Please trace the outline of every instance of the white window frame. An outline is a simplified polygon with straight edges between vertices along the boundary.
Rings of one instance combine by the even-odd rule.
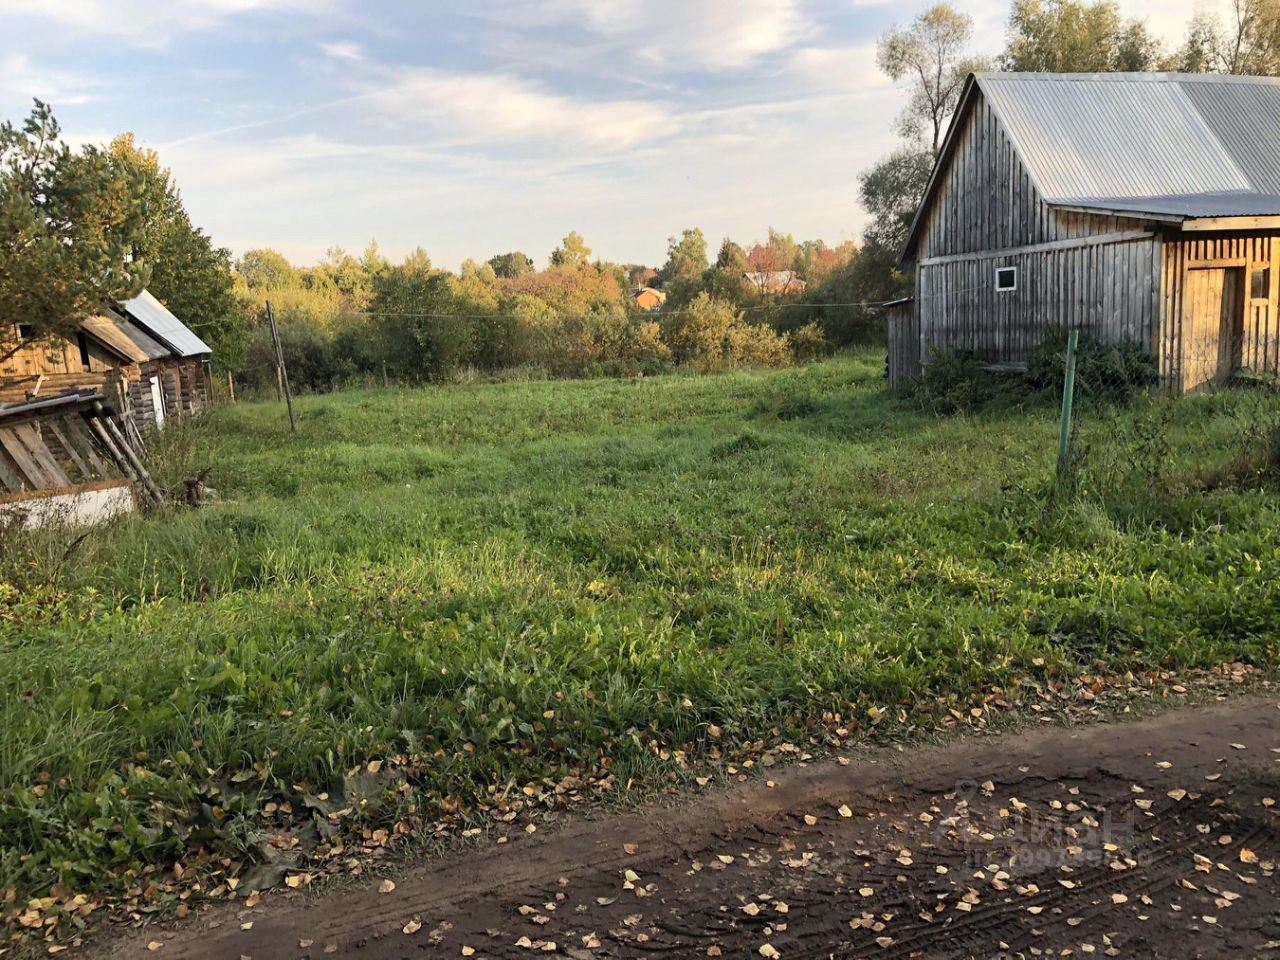
[[[1000,266],[996,268],[996,292],[1003,293],[1015,292],[1018,288],[1018,268],[1015,266]],[[1002,275],[1006,273],[1012,273],[1012,285],[1007,286],[1002,284]]]

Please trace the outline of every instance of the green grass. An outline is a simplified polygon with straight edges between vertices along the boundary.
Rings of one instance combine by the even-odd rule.
[[[63,571],[57,589],[25,596],[0,584],[0,888],[16,886],[19,902],[56,884],[116,896],[138,883],[139,870],[206,850],[243,867],[259,845],[261,799],[337,789],[344,772],[369,759],[402,754],[420,817],[470,811],[519,785],[606,772],[658,782],[672,767],[659,750],[706,756],[709,724],[724,731],[718,745],[818,731],[835,713],[854,723],[872,707],[901,707],[919,724],[1025,678],[1080,670],[1183,669],[1237,658],[1265,662],[1280,628],[1280,510],[1272,493],[1222,489],[1181,497],[1161,510],[1121,513],[1089,502],[1050,512],[1045,497],[1056,452],[1055,412],[1047,407],[938,419],[884,392],[880,356],[866,354],[785,372],[351,392],[299,399],[300,433],[291,436],[282,406],[258,402],[215,411],[204,425],[216,447],[217,506],[161,518],[131,518],[93,536]],[[405,797],[367,810],[371,822],[404,816]]]

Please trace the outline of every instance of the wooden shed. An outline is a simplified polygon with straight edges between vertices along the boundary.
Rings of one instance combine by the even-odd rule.
[[[75,337],[32,341],[20,321],[12,326],[9,335],[25,341],[21,349],[0,363],[0,402],[17,402],[74,390],[99,390],[136,428],[162,424],[166,418],[198,414],[208,405],[210,396],[208,363],[211,349],[145,290],[140,296],[82,322]]]
[[[1145,345],[1157,360],[1162,380],[1174,392],[1191,392],[1225,380],[1242,367],[1264,375],[1280,374],[1280,332],[1277,307],[1280,241],[1280,79],[1168,74],[1044,74],[986,73],[969,78],[909,235],[902,260],[915,268],[915,322],[891,327],[890,370],[920,369],[935,351],[971,351],[992,364],[1020,365],[1051,328],[1076,328],[1109,342],[1128,340]]]

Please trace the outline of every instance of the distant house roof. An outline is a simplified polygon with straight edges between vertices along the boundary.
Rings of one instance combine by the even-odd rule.
[[[211,348],[147,291],[143,290],[140,295],[119,305],[127,317],[180,357],[189,357],[212,353]]]
[[[634,290],[632,294],[633,300],[638,301],[645,299],[660,304],[665,302],[667,296],[665,291],[650,287],[641,287]]]
[[[805,282],[796,271],[790,270],[780,271],[748,272],[742,274],[744,278],[753,285],[763,290],[775,291],[782,290],[799,290],[804,288]]]

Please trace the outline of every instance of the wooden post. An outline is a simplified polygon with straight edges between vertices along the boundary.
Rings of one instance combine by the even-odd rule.
[[[1064,391],[1061,411],[1059,444],[1055,491],[1055,496],[1060,496],[1065,475],[1067,468],[1072,420],[1075,375],[1076,371],[1076,354],[1079,336],[1079,331],[1074,329],[1069,332],[1067,345],[1064,378]]]
[[[273,310],[268,300],[266,308],[276,355],[277,371],[287,406],[292,431],[297,433],[297,422],[293,407],[291,391],[280,338]]]
[[[229,369],[227,372],[227,379],[230,402],[233,406],[236,402],[233,374]]]

